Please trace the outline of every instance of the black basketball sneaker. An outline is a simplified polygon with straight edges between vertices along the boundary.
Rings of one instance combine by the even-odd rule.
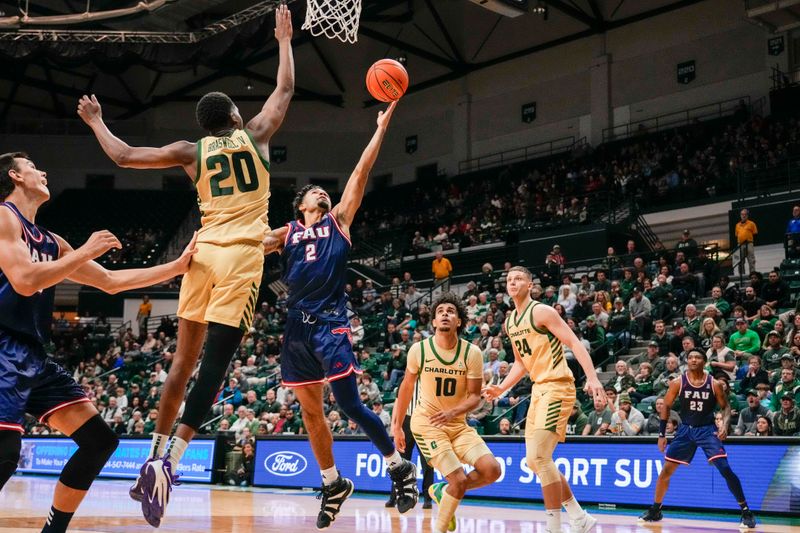
[[[321,499],[321,508],[317,518],[316,526],[318,530],[326,530],[335,520],[340,511],[341,507],[344,502],[354,491],[354,486],[351,480],[344,478],[340,475],[338,479],[331,484],[321,488],[320,493],[316,498]]]
[[[416,504],[418,500],[418,491],[416,466],[408,460],[404,460],[402,464],[389,472],[393,485],[393,491],[395,495],[397,509],[400,513],[404,513],[413,508]]]

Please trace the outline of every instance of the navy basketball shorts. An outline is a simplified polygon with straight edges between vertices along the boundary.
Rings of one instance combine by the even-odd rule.
[[[283,385],[291,387],[321,383],[342,378],[355,372],[360,374],[361,370],[353,352],[349,322],[345,319],[324,321],[312,315],[304,314],[296,316],[291,312],[287,319],[280,361]]]
[[[698,447],[702,449],[709,463],[721,457],[728,457],[724,447],[717,435],[717,429],[715,424],[695,427],[682,424],[678,428],[674,438],[666,450],[665,459],[675,463],[689,465],[693,458]]]
[[[44,349],[38,342],[22,338],[0,329],[0,430],[10,430],[24,433],[25,413],[33,415],[41,422],[46,422],[47,418],[60,409],[77,403],[90,401],[71,375],[48,357]]]

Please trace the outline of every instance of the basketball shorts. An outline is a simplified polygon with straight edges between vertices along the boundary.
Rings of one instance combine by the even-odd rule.
[[[24,433],[24,414],[28,413],[38,418],[40,422],[46,422],[47,418],[60,409],[78,403],[90,401],[71,375],[46,355],[44,348],[39,343],[0,329],[0,430],[12,430]]]
[[[556,433],[559,442],[565,442],[567,423],[576,399],[576,390],[573,382],[553,382],[533,386],[526,421],[525,435],[527,439],[531,437],[533,431],[542,429]]]
[[[479,458],[491,453],[484,440],[480,437],[475,429],[463,421],[448,424],[442,427],[437,427],[430,423],[428,415],[415,412],[411,419],[411,431],[420,451],[427,461],[443,475],[446,476],[453,472],[463,464],[474,466]]]
[[[299,311],[290,310],[287,318],[280,360],[283,384],[290,387],[314,384],[343,378],[355,372],[360,374],[361,370],[353,352],[350,327],[347,318],[327,320]]]
[[[239,328],[246,332],[251,327],[263,272],[264,255],[262,246],[250,244],[232,244],[224,246],[207,243],[197,243],[198,252],[194,255],[188,272],[184,275],[181,287],[177,315],[181,318],[201,323],[213,322]]]
[[[692,426],[681,424],[676,431],[675,436],[667,448],[665,455],[665,460],[680,464],[689,465],[693,458],[698,447],[702,449],[709,463],[721,457],[728,457],[722,443],[717,435],[716,425]]]

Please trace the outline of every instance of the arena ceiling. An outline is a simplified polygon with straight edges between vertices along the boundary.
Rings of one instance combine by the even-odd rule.
[[[76,98],[92,91],[104,102],[107,116],[126,119],[170,102],[193,101],[208,91],[224,85],[235,101],[261,101],[273,85],[277,66],[277,43],[272,37],[273,20],[270,14],[278,0],[92,0],[87,16],[87,0],[0,0],[0,119],[24,116],[30,110],[60,118],[73,118]],[[306,0],[289,0],[295,27],[296,98],[317,101],[335,106],[369,105],[363,75],[370,62],[382,57],[405,57],[413,79],[409,92],[419,91],[501,62],[600,33],[704,1],[685,0],[528,0],[529,12],[514,18],[499,15],[468,0],[364,0],[358,43],[353,45],[311,36],[301,29]],[[532,10],[546,5],[547,17]]]

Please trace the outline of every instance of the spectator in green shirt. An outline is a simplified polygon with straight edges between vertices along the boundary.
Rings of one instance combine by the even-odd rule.
[[[585,427],[588,422],[588,418],[586,414],[582,412],[580,405],[576,402],[573,406],[567,425],[567,435],[582,435]]]
[[[749,329],[746,319],[742,318],[736,318],[736,332],[732,334],[729,340],[728,347],[732,350],[738,359],[745,359],[750,355],[754,355],[759,353],[761,346],[761,342],[757,333]]]
[[[594,435],[598,436],[607,434],[611,420],[612,412],[604,400],[600,398],[594,398],[594,409],[588,416],[587,422],[583,430],[582,435]]]
[[[759,315],[752,321],[751,328],[756,331],[761,339],[765,339],[770,331],[774,329],[774,325],[778,318],[778,317],[774,315],[773,310],[767,305],[762,305],[759,311]]]
[[[765,364],[766,369],[771,372],[781,367],[781,360],[783,355],[789,353],[789,349],[782,345],[782,339],[780,334],[777,330],[773,330],[768,333],[767,337],[766,348],[763,354],[762,358]]]
[[[723,298],[722,289],[718,286],[712,287],[711,293],[712,303],[721,314],[723,318],[727,318],[731,311],[731,306],[729,302]]]
[[[800,400],[800,380],[795,379],[795,371],[792,369],[783,369],[781,372],[781,380],[775,385],[774,392],[771,397],[770,410],[774,412],[778,411],[780,407],[779,399],[788,394],[795,398],[795,401]]]

